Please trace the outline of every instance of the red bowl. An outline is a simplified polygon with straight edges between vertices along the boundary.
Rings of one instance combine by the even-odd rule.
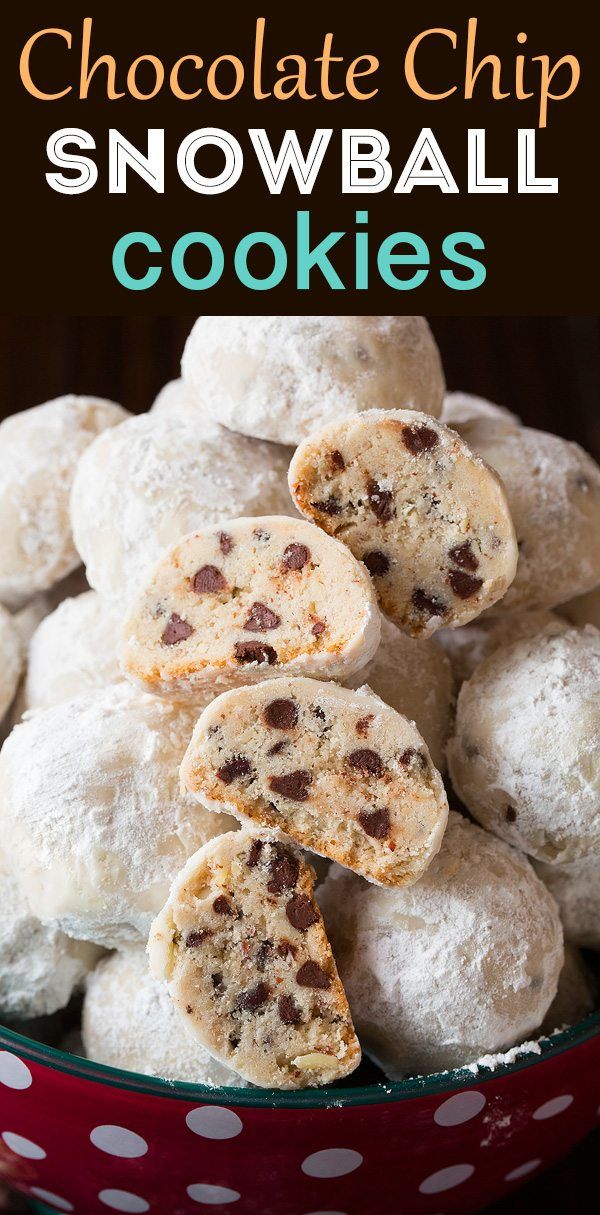
[[[475,1213],[557,1160],[597,1124],[600,1111],[600,1014],[595,1014],[573,1028],[545,1040],[540,1055],[529,1055],[494,1070],[459,1070],[401,1082],[290,1093],[257,1090],[211,1089],[127,1073],[73,1057],[7,1030],[0,1030],[0,1168],[7,1183],[34,1200],[37,1212],[76,1212],[80,1215],[108,1215],[112,1212],[152,1212],[156,1215],[193,1215],[211,1210],[223,1215],[392,1215]]]

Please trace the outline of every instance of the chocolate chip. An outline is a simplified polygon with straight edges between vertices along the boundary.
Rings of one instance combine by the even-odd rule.
[[[331,516],[336,516],[342,513],[342,506],[338,499],[333,496],[326,500],[312,502],[311,505],[313,509],[320,513],[324,513]]]
[[[260,982],[253,987],[240,993],[236,1005],[239,1010],[253,1012],[257,1010],[268,1000],[270,994],[268,986],[264,982]]]
[[[367,485],[367,493],[369,505],[378,520],[383,523],[388,522],[393,516],[393,494],[391,490],[381,488],[377,482],[371,479]]]
[[[197,571],[190,581],[192,588],[197,594],[210,593],[218,593],[227,589],[227,582],[222,572],[215,565],[205,565]]]
[[[273,945],[272,941],[266,940],[260,944],[256,957],[256,964],[257,968],[260,973],[264,972],[269,955],[272,951]]]
[[[230,916],[234,916],[235,913],[232,905],[228,899],[223,895],[216,897],[213,903],[213,909],[216,914]]]
[[[472,572],[478,569],[479,563],[478,558],[474,552],[470,541],[468,540],[455,546],[449,550],[449,555],[453,563],[462,569]]]
[[[304,931],[319,921],[319,915],[310,897],[304,894],[297,894],[286,904],[286,916],[293,927],[300,931]]]
[[[289,956],[295,957],[297,953],[296,947],[289,941],[287,939],[283,939],[278,945],[277,950],[278,955],[284,959]]]
[[[390,831],[391,825],[389,811],[384,808],[371,811],[363,811],[359,813],[359,821],[366,834],[375,839],[383,839],[387,837]]]
[[[510,805],[506,807],[505,815],[507,822],[512,823],[516,822],[517,816],[517,811]]]
[[[318,963],[313,960],[308,960],[301,966],[296,975],[296,981],[298,985],[315,989],[328,989],[331,985],[331,979],[321,967]]]
[[[367,737],[371,722],[375,719],[373,714],[369,714],[359,719],[355,725],[355,732],[361,737]]]
[[[266,541],[270,539],[270,533],[263,528],[258,527],[254,529],[253,534],[256,539],[260,541]]]
[[[219,534],[219,546],[223,555],[228,555],[232,550],[234,546],[234,542],[232,537],[228,533],[221,531]]]
[[[403,427],[402,432],[402,436],[405,447],[414,455],[419,455],[436,447],[439,441],[438,435],[433,428],[422,423]]]
[[[254,840],[251,845],[248,855],[246,863],[248,867],[253,868],[258,864],[264,845],[262,840]]]
[[[187,948],[195,948],[212,935],[211,931],[207,929],[201,930],[193,930],[187,935],[185,943]]]
[[[427,593],[423,588],[415,588],[412,594],[411,599],[412,604],[415,609],[424,615],[432,617],[445,615],[447,611],[446,605],[437,596]]]
[[[193,1011],[193,1007],[190,1005],[186,1005],[186,1012],[188,1015],[192,1014]]]
[[[365,554],[362,559],[371,576],[384,576],[389,570],[390,566],[390,562],[387,556],[379,550],[374,550]]]
[[[175,645],[186,639],[193,634],[195,630],[191,624],[173,612],[162,634],[161,640],[163,644],[170,646]]]
[[[307,564],[311,557],[310,551],[306,545],[295,542],[288,545],[283,552],[282,565],[285,570],[300,570]]]
[[[300,868],[298,859],[292,853],[281,847],[276,847],[275,854],[272,858],[269,865],[270,879],[267,885],[267,890],[273,894],[280,894],[287,890],[293,890],[298,880]]]
[[[281,739],[267,750],[267,755],[271,757],[281,753],[288,745],[289,740],[285,739]]]
[[[345,470],[346,466],[344,458],[342,454],[337,448],[328,453],[328,457],[331,468],[336,471],[341,471]]]
[[[229,1042],[234,1050],[239,1046],[241,1039],[233,1033],[229,1035]]]
[[[267,725],[272,728],[286,730],[292,729],[297,725],[298,719],[298,707],[292,699],[275,699],[266,706],[263,713],[263,717]]]
[[[247,757],[239,755],[234,757],[220,768],[216,774],[219,780],[226,785],[230,785],[235,779],[248,775],[252,770],[252,766]]]
[[[307,800],[309,796],[308,790],[312,780],[312,774],[305,770],[297,770],[292,772],[278,776],[270,776],[269,781],[269,786],[273,792],[277,793],[289,800],[300,802]]]
[[[281,617],[266,605],[260,602],[254,602],[251,607],[245,622],[243,626],[245,631],[258,632],[264,632],[276,629],[281,625]]]
[[[277,654],[274,647],[256,642],[237,642],[234,647],[234,656],[236,661],[240,664],[257,663],[260,665],[264,664],[273,665],[277,663]]]
[[[313,715],[322,721],[326,721],[326,715],[323,709],[319,706],[315,706],[312,711],[313,711]]]
[[[301,1011],[293,999],[290,995],[281,995],[278,999],[278,1010],[281,1021],[287,1025],[296,1025],[300,1023],[302,1019],[302,1015]]]
[[[403,767],[408,768],[414,760],[418,760],[419,765],[423,771],[428,767],[427,758],[423,752],[419,751],[412,747],[408,747],[400,756],[399,761]]]
[[[325,622],[321,620],[313,618],[314,619],[314,623],[311,630],[312,634],[316,637],[321,636],[325,632],[327,627]]]
[[[371,749],[365,748],[355,750],[347,756],[346,761],[349,766],[366,774],[370,774],[380,778],[386,769],[379,754]]]
[[[216,972],[211,975],[211,981],[213,988],[217,991],[222,992],[224,989],[223,980],[223,976],[221,972]]]
[[[448,576],[448,580],[456,596],[463,600],[469,599],[479,591],[483,584],[483,580],[461,570],[451,570]]]

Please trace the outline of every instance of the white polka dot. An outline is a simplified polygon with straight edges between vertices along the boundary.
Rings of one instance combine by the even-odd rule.
[[[187,1187],[187,1194],[193,1201],[207,1205],[218,1205],[237,1201],[241,1197],[240,1193],[234,1190],[224,1187],[207,1184],[194,1184]]]
[[[31,1072],[28,1066],[18,1057],[10,1052],[4,1051],[0,1051],[0,1082],[9,1088],[16,1090],[24,1090],[31,1086],[33,1080]]]
[[[235,1112],[224,1107],[207,1105],[191,1110],[186,1117],[186,1124],[193,1133],[208,1139],[221,1140],[232,1138],[240,1134],[243,1129],[243,1123]]]
[[[437,1194],[451,1189],[468,1180],[474,1173],[475,1169],[473,1165],[464,1163],[447,1167],[436,1172],[427,1177],[419,1186],[419,1191],[424,1194]]]
[[[343,1176],[356,1170],[363,1163],[363,1158],[361,1154],[351,1149],[339,1148],[321,1150],[309,1155],[302,1163],[302,1171],[309,1176],[319,1178],[330,1178]]]
[[[564,1094],[546,1102],[536,1109],[533,1114],[533,1119],[538,1120],[545,1120],[553,1117],[561,1113],[571,1105],[574,1099],[573,1095],[568,1094]]]
[[[7,1147],[17,1155],[26,1159],[39,1160],[46,1158],[46,1154],[45,1150],[30,1140],[10,1131],[4,1131],[1,1136]]]
[[[121,1212],[130,1213],[130,1215],[136,1215],[149,1211],[149,1203],[141,1197],[126,1191],[111,1189],[105,1189],[99,1193],[98,1197],[102,1203],[114,1210]]]
[[[470,1120],[479,1114],[484,1108],[486,1104],[486,1098],[481,1092],[470,1090],[466,1092],[458,1093],[444,1101],[435,1112],[434,1120],[439,1126],[448,1127],[459,1125]]]
[[[108,1154],[122,1158],[138,1158],[148,1153],[148,1144],[140,1135],[121,1126],[108,1124],[95,1127],[90,1136],[91,1143],[100,1150]]]
[[[73,1205],[67,1200],[47,1190],[36,1187],[31,1187],[30,1194],[53,1207],[65,1212],[72,1212],[74,1209]]]
[[[537,1169],[542,1162],[541,1159],[534,1159],[525,1163],[506,1174],[504,1179],[509,1182],[518,1180],[528,1175]]]

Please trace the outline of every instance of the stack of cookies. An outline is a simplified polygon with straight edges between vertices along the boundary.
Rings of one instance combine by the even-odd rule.
[[[600,469],[577,445],[524,427],[509,411],[465,394],[445,394],[439,354],[423,317],[201,317],[182,356],[182,379],[169,384],[142,418],[92,398],[60,398],[0,425],[0,637],[5,740],[0,755],[1,870],[9,897],[0,964],[0,1009],[11,1023],[50,1015],[84,986],[83,1049],[96,1061],[140,1072],[213,1085],[294,1089],[334,1083],[358,1068],[362,1050],[392,1078],[466,1064],[586,1015],[595,1003],[595,980],[579,948],[598,950],[600,854],[599,691]]]

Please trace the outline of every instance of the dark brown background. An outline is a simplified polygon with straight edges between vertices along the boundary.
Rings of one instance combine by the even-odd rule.
[[[466,3],[376,4],[363,11],[346,3],[303,0],[301,4],[193,5],[177,0],[156,7],[141,0],[83,6],[61,0],[28,3],[4,7],[0,79],[4,104],[5,232],[3,255],[4,289],[15,312],[69,313],[231,311],[273,308],[273,312],[370,310],[376,312],[404,311],[409,305],[432,314],[591,312],[596,307],[598,263],[591,135],[596,109],[596,6],[581,3],[565,7],[526,0],[506,0],[500,5]],[[26,93],[18,78],[19,53],[30,35],[49,24],[72,30],[77,47],[84,13],[94,17],[93,49],[115,54],[126,68],[141,53],[156,52],[169,66],[182,54],[196,51],[208,62],[225,51],[248,59],[257,14],[267,16],[266,61],[272,66],[280,55],[297,51],[312,60],[320,52],[324,32],[334,31],[337,51],[350,58],[368,51],[380,57],[379,95],[371,101],[255,101],[247,90],[227,103],[204,96],[193,102],[179,102],[165,92],[149,102],[103,100],[99,73],[86,100],[38,101]],[[297,209],[310,208],[319,236],[353,227],[356,207],[369,208],[372,244],[398,229],[416,232],[426,240],[438,265],[442,237],[455,230],[475,231],[486,243],[487,282],[478,290],[457,292],[444,287],[436,272],[417,291],[399,292],[385,286],[374,272],[367,305],[365,292],[332,292],[317,273],[309,294],[296,292],[290,273],[277,289],[260,294],[240,287],[231,269],[232,251],[242,235],[257,229],[273,231],[290,244]],[[573,97],[551,106],[547,130],[538,133],[538,174],[559,176],[559,195],[517,195],[515,181],[517,128],[537,126],[537,101],[489,100],[489,68],[481,75],[471,102],[457,94],[443,102],[422,101],[409,90],[403,75],[404,53],[416,33],[438,25],[456,29],[462,49],[468,16],[479,16],[478,54],[497,53],[504,57],[504,91],[512,87],[516,53],[578,54],[583,78]],[[316,127],[376,127],[388,134],[395,182],[422,126],[432,126],[462,192],[444,196],[435,188],[419,187],[409,195],[341,195],[339,143],[334,135],[313,194],[302,197],[288,180],[281,196],[269,196],[248,140],[248,126],[265,126],[275,143],[288,126],[297,129],[304,148]],[[218,286],[207,292],[189,292],[178,286],[167,271],[151,291],[131,292],[117,284],[110,265],[114,242],[129,230],[148,230],[168,249],[181,234],[199,229],[217,234],[228,252],[228,270]],[[243,178],[230,192],[210,198],[193,193],[178,180],[175,151],[186,133],[203,126],[220,126],[240,138],[246,157]],[[132,175],[126,196],[107,195],[107,131],[112,125],[143,150],[149,126],[166,130],[167,183],[163,197]],[[73,124],[91,132],[97,143],[100,182],[86,194],[69,198],[51,191],[46,182],[46,142],[51,132]],[[488,133],[488,172],[511,177],[509,196],[466,194],[466,130],[482,126]],[[461,52],[439,37],[427,49],[426,85],[440,90],[460,81]],[[58,39],[50,39],[35,61],[49,88],[64,88],[63,65],[77,59]],[[350,258],[338,249],[333,256],[347,284]],[[529,35],[525,49],[515,42],[519,30]]]
[[[478,393],[515,410],[529,424],[579,441],[600,460],[600,317],[467,317],[432,317],[432,326],[439,344],[449,387]],[[148,408],[163,383],[178,375],[182,348],[194,317],[42,317],[16,316],[0,318],[0,409],[3,414],[15,412],[69,391],[109,396],[137,413]]]

